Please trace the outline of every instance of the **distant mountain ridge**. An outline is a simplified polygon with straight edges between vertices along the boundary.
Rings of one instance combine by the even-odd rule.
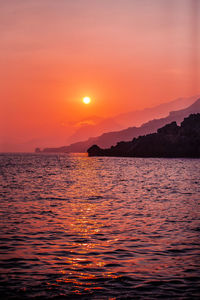
[[[95,144],[101,147],[106,148],[110,147],[118,142],[123,141],[129,141],[138,136],[156,132],[158,128],[162,127],[167,124],[174,121],[178,123],[182,122],[184,118],[188,116],[193,113],[200,113],[200,98],[187,108],[176,111],[170,112],[168,116],[164,118],[157,119],[151,120],[139,127],[130,127],[126,129],[118,131],[104,133],[98,137],[90,138],[88,140],[79,142],[66,146],[55,148],[46,148],[41,152],[64,152],[68,153],[73,152],[86,152],[88,148]]]
[[[77,123],[77,128],[75,132],[67,139],[67,143],[70,144],[81,141],[86,140],[91,137],[95,137],[99,136],[105,132],[118,131],[134,126],[138,127],[150,120],[159,118],[166,117],[170,111],[174,111],[183,109],[191,105],[199,96],[194,96],[192,97],[184,98],[180,98],[167,102],[148,108],[128,112],[120,114],[110,118],[104,118],[95,116],[92,116]]]
[[[134,111],[126,113],[121,114],[115,117],[115,121],[121,124],[126,125],[125,128],[130,127],[136,126],[140,126],[150,120],[155,119],[166,117],[171,111],[175,111],[184,109],[188,107],[194,103],[200,96],[199,94],[199,96],[195,96],[187,98],[180,98],[173,100],[169,102],[166,102],[150,108],[146,108],[142,110]]]
[[[158,129],[157,133],[153,133],[138,137],[133,139],[132,141],[126,142],[123,141],[118,143],[117,145],[107,149],[102,149],[96,145],[94,145],[88,149],[88,156],[105,156],[128,157],[163,157],[170,158],[181,157],[200,158],[200,113],[196,114],[192,114],[181,122],[181,126],[179,126],[174,122],[168,124],[163,127]]]

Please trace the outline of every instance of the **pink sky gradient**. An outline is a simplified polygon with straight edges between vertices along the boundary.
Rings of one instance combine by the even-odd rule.
[[[36,144],[44,146],[53,146],[65,145],[67,138],[74,132],[73,124],[91,116],[108,117],[124,112],[149,107],[181,97],[193,96],[200,93],[200,78],[199,74],[200,62],[200,4],[198,0],[66,0],[14,0],[0,1],[0,132],[0,151],[30,151]],[[81,101],[83,96],[89,96],[93,99],[91,105],[84,105]]]

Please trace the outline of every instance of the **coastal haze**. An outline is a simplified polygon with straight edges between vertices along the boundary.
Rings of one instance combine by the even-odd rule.
[[[192,114],[200,113],[200,97],[193,104],[186,108],[176,111],[171,111],[168,116],[158,119],[151,120],[143,124],[139,127],[134,126],[119,131],[109,132],[104,133],[98,137],[90,138],[88,140],[80,142],[70,144],[69,146],[56,147],[52,148],[44,148],[42,152],[65,153],[69,153],[74,152],[78,153],[85,152],[94,144],[96,144],[104,148],[108,147],[113,146],[117,143],[123,141],[130,141],[134,138],[138,137],[138,136],[156,132],[159,128],[171,122],[175,122],[180,123],[187,117]],[[158,115],[162,115],[163,106],[168,108],[177,106],[183,100],[182,99],[165,104],[155,108],[143,110],[148,113],[146,114],[149,115],[149,110],[154,114]],[[192,97],[182,102],[189,103],[197,98]],[[135,114],[133,113],[128,114],[128,115],[132,114],[141,116],[140,112],[136,112]],[[41,152],[41,148],[36,148],[36,152]]]
[[[17,0],[15,1],[0,1],[0,17],[1,21],[0,32],[1,37],[0,46],[0,151],[33,151],[35,147],[59,147],[113,130],[118,130],[137,125],[126,118],[107,123],[99,129],[95,129],[86,136],[79,131],[79,135],[72,138],[77,130],[87,125],[96,125],[100,119],[106,119],[132,111],[136,111],[155,106],[181,98],[199,95],[199,63],[200,59],[199,36],[200,21],[198,0],[148,0],[140,1],[124,0],[110,1],[104,0],[64,1],[44,0],[40,1],[30,0]],[[91,96],[91,104],[86,106],[81,102],[84,96]],[[150,112],[147,118],[142,123],[157,117]]]
[[[0,196],[1,200],[0,215],[0,295],[3,300],[73,299],[90,300],[144,299],[200,299],[200,241],[199,237],[200,227],[200,64],[200,1],[196,0],[30,0],[0,1]]]

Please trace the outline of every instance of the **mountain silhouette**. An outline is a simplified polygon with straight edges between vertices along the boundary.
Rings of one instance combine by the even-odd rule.
[[[102,149],[96,145],[94,145],[88,149],[88,156],[108,156],[131,157],[181,157],[200,158],[200,113],[196,114],[192,114],[184,120],[179,127],[176,122],[172,122],[157,130],[157,133],[150,134],[138,137],[129,142],[120,142],[115,146],[108,149]]]
[[[104,133],[98,137],[90,138],[88,140],[75,143],[68,146],[59,147],[55,148],[46,148],[41,152],[64,152],[68,153],[73,152],[86,152],[88,148],[95,144],[103,148],[107,148],[112,146],[121,141],[129,141],[136,137],[156,132],[158,128],[162,127],[167,124],[175,121],[178,123],[182,122],[184,118],[189,116],[191,114],[200,113],[200,98],[187,108],[176,111],[170,112],[168,116],[164,118],[157,119],[151,120],[139,127],[130,127],[126,129],[118,131]]]
[[[67,138],[67,143],[70,144],[81,141],[86,140],[91,137],[101,136],[100,135],[106,132],[115,131],[119,131],[125,129],[129,127],[137,126],[138,127],[150,120],[165,117],[172,111],[183,109],[191,105],[199,96],[192,96],[194,97],[183,98],[179,98],[172,101],[160,104],[150,108],[144,108],[146,109],[132,111],[117,115],[113,117],[109,118],[103,118],[95,116],[90,116],[90,117],[79,122],[75,124],[77,128],[71,136]]]

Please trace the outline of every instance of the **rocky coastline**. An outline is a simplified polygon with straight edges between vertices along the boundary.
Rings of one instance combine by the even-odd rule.
[[[127,157],[152,157],[175,158],[183,157],[190,158],[200,158],[200,113],[196,114],[192,114],[184,120],[179,127],[176,122],[169,123],[163,127],[158,129],[156,133],[149,134],[135,138],[131,141],[127,142],[119,142],[116,146],[112,146],[106,149],[103,149],[96,145],[91,146],[87,151],[89,157],[96,156],[104,156]]]

